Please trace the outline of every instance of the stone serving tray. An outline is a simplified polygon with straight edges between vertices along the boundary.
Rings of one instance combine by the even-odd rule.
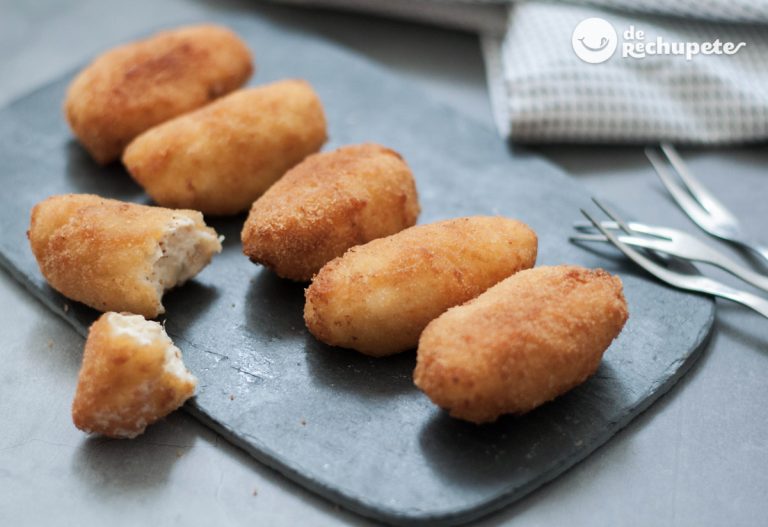
[[[500,214],[520,219],[535,228],[540,238],[540,264],[570,263],[605,268],[622,276],[631,314],[627,327],[607,353],[598,373],[581,387],[523,417],[507,417],[492,425],[475,426],[450,419],[412,385],[415,352],[378,360],[318,343],[305,329],[302,318],[303,285],[288,282],[249,262],[241,253],[239,234],[245,216],[207,220],[226,238],[224,251],[195,280],[165,296],[167,331],[183,351],[186,363],[201,381],[198,395],[185,409],[262,462],[309,489],[358,513],[393,524],[458,524],[478,517],[521,498],[587,456],[667,390],[693,363],[712,326],[714,305],[709,299],[673,290],[645,278],[610,251],[595,254],[568,242],[567,237],[581,207],[589,206],[589,194],[555,167],[527,152],[509,149],[494,132],[432,101],[428,95],[388,72],[333,44],[255,16],[248,18],[213,18],[237,31],[257,54],[258,71],[251,85],[294,76],[309,80],[321,96],[329,122],[331,139],[326,148],[368,141],[380,142],[401,152],[415,173],[423,210],[420,223],[470,214]],[[147,198],[118,164],[98,168],[72,139],[60,111],[69,76],[37,90],[0,111],[0,154],[3,191],[0,197],[0,262],[36,296],[83,335],[98,313],[62,297],[44,284],[25,237],[31,207],[41,199],[57,193],[82,192],[146,203]]]

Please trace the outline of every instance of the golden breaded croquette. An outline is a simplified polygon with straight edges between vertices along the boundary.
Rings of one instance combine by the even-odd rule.
[[[183,283],[201,271],[222,248],[216,232],[205,225],[202,215],[196,211],[167,209],[117,201],[86,194],[71,194],[51,197],[33,207],[28,235],[33,253],[45,278],[52,287],[67,297],[101,311],[125,311],[153,318],[163,313],[162,296],[165,291]]]
[[[180,407],[195,392],[197,380],[186,368],[182,361],[181,352],[173,343],[159,323],[145,320],[142,316],[111,312],[103,314],[90,328],[72,408],[72,416],[75,426],[83,431],[118,438],[132,438],[144,432],[145,428]]]
[[[463,305],[450,309],[429,324],[420,337],[414,379],[415,383],[437,405],[449,411],[451,416],[476,423],[491,422],[506,413],[520,414],[527,412],[582,383],[597,370],[604,352],[621,331],[628,317],[628,310],[620,279],[604,271],[564,265],[526,270],[508,278]]]
[[[320,270],[307,290],[304,317],[308,329],[319,340],[331,345],[351,348],[372,356],[385,356],[415,347],[424,327],[447,309],[473,298],[504,278],[534,265],[537,252],[536,234],[522,222],[501,217],[474,216],[449,220],[409,228],[391,236],[349,249],[342,257],[334,259]]]
[[[131,175],[159,205],[177,208],[188,208],[215,215],[235,214],[244,211],[289,169],[320,148],[326,140],[326,123],[321,103],[311,86],[302,80],[286,80],[256,88],[237,91],[205,107],[162,124],[137,137],[126,150],[122,159]]]
[[[146,39],[117,47],[99,56],[87,67],[79,73],[69,86],[64,106],[65,113],[71,129],[85,148],[98,163],[104,164],[119,158],[126,146],[141,133],[158,124],[199,107],[242,86],[253,73],[252,57],[246,45],[231,31],[223,27],[212,25],[196,25],[160,32]]]
[[[399,154],[375,143],[343,147],[331,152],[312,155],[289,171],[254,203],[242,232],[243,252],[253,261],[270,267],[281,277],[306,282],[325,264],[351,247],[398,232],[415,224],[419,211],[417,192],[411,171]]]

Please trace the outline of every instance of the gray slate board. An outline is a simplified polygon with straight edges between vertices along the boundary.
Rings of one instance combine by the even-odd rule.
[[[515,501],[587,456],[662,394],[688,369],[706,340],[713,322],[714,304],[709,299],[672,290],[646,279],[610,252],[591,253],[567,242],[570,224],[589,203],[589,194],[556,168],[525,151],[512,151],[491,131],[429,100],[427,95],[356,56],[315,37],[294,33],[267,20],[219,18],[242,35],[259,57],[256,84],[291,76],[308,79],[318,90],[329,118],[331,141],[327,148],[366,141],[380,142],[401,152],[415,171],[423,209],[421,223],[468,214],[504,214],[531,224],[540,236],[540,264],[572,263],[603,268],[621,274],[630,306],[631,320],[607,354],[598,373],[581,387],[526,416],[502,418],[497,424],[479,427],[451,420],[411,385],[414,352],[377,360],[317,343],[305,330],[302,322],[303,286],[281,280],[251,263],[240,253],[239,232],[244,217],[209,220],[227,238],[224,251],[196,280],[166,296],[168,331],[183,350],[186,364],[200,378],[200,393],[186,409],[260,460],[312,490],[359,513],[395,524],[460,524]],[[24,237],[31,206],[49,195],[68,192],[89,192],[120,199],[145,202],[146,198],[118,165],[97,168],[72,140],[59,110],[69,78],[50,84],[0,111],[0,154],[4,191],[0,199],[0,261],[33,293],[84,335],[97,314],[58,295],[44,283]]]

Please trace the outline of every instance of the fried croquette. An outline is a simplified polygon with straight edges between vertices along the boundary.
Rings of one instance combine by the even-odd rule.
[[[429,324],[420,336],[414,382],[437,405],[449,411],[451,416],[476,423],[492,422],[505,413],[521,414],[529,411],[581,384],[597,370],[604,352],[621,331],[628,317],[628,310],[620,279],[602,270],[593,270],[572,266],[554,266],[526,270],[509,277],[463,305],[450,309]]]
[[[104,164],[119,158],[126,146],[141,133],[162,122],[202,106],[242,86],[253,73],[252,57],[246,45],[230,30],[216,25],[197,25],[161,32],[149,38],[117,47],[99,56],[75,78],[69,87],[64,106],[66,117],[75,136],[98,163]]]
[[[408,228],[396,234],[349,249],[344,255],[331,261],[320,270],[307,290],[304,317],[308,329],[319,340],[331,345],[354,349],[371,356],[384,356],[414,348],[424,327],[447,309],[473,298],[504,278],[534,265],[537,252],[537,237],[529,227],[518,221],[505,218],[476,216],[461,218]]]
[[[320,100],[307,82],[296,80],[285,80],[257,88],[237,91],[205,107],[162,124],[137,137],[126,150],[122,159],[131,175],[160,206],[198,210],[206,214],[227,215],[244,211],[289,169],[320,148],[326,140],[326,123]]]
[[[199,273],[222,248],[216,232],[204,224],[202,215],[196,211],[167,209],[122,202],[85,194],[71,194],[51,197],[33,207],[28,235],[32,250],[43,275],[51,286],[64,295],[100,311],[125,311],[153,318],[163,313],[162,296],[165,291],[181,284]]]
[[[254,203],[242,232],[243,252],[253,261],[271,268],[281,277],[299,281],[308,281],[321,267],[353,246],[396,233],[415,224],[419,211],[417,192],[411,171],[399,154],[392,150],[375,144],[342,147],[331,152],[312,155],[289,171]]]
[[[90,328],[72,409],[72,418],[76,427],[86,432],[119,438],[132,438],[144,432],[145,428],[180,407],[195,392],[197,380],[186,368],[182,361],[181,352],[173,343],[159,323],[145,320],[142,316],[110,312],[102,315]]]

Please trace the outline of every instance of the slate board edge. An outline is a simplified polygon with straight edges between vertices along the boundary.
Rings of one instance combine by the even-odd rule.
[[[335,490],[306,476],[289,463],[280,461],[265,446],[256,447],[242,438],[236,431],[220,424],[194,404],[194,400],[181,408],[206,426],[223,436],[227,441],[248,453],[253,458],[307,489],[360,515],[395,525],[412,526],[426,525],[447,526],[460,525],[491,514],[520,499],[567,471],[606,443],[630,422],[642,413],[677,383],[700,357],[713,332],[716,303],[712,301],[709,319],[696,338],[691,352],[684,360],[673,364],[674,372],[661,387],[651,386],[643,398],[643,403],[626,413],[609,428],[605,428],[605,434],[595,439],[576,456],[572,456],[564,463],[554,465],[524,487],[508,489],[495,499],[480,503],[468,509],[435,514],[424,514],[417,511],[409,513],[376,505]],[[29,276],[14,267],[4,254],[0,253],[0,265],[29,292],[44,305],[66,321],[84,339],[89,330],[75,318],[73,312],[63,308],[68,301],[62,296],[63,303],[59,305],[41,293]]]
[[[240,438],[237,433],[213,420],[192,403],[184,406],[186,411],[234,444],[247,452],[258,461],[313,492],[360,515],[392,525],[449,527],[462,525],[490,515],[521,499],[564,473],[591,455],[674,387],[699,359],[713,334],[715,311],[713,302],[709,320],[697,336],[691,353],[683,360],[673,365],[674,371],[660,387],[652,386],[643,397],[643,403],[623,415],[601,436],[593,441],[576,456],[569,457],[566,462],[554,465],[526,486],[508,489],[499,498],[480,503],[468,509],[435,514],[424,514],[417,511],[410,513],[384,507],[379,504],[371,504],[332,489],[307,477],[288,464],[280,462],[265,448],[259,450]]]
[[[491,514],[520,499],[556,478],[583,460],[606,443],[616,434],[665,394],[686,374],[701,355],[713,332],[715,312],[715,304],[713,300],[709,319],[696,338],[693,350],[684,360],[673,364],[674,372],[660,388],[652,386],[643,397],[643,403],[626,413],[609,428],[605,428],[605,434],[591,442],[578,456],[573,456],[564,463],[554,465],[525,487],[511,488],[496,499],[481,503],[469,509],[438,514],[405,513],[397,510],[390,510],[378,505],[370,504],[332,489],[306,476],[290,464],[279,461],[269,450],[263,447],[256,448],[229,428],[220,424],[196,406],[193,401],[184,405],[182,409],[199,421],[224,437],[227,441],[243,450],[259,462],[278,472],[290,480],[327,499],[363,516],[395,525],[410,526],[432,525],[439,526],[454,526],[463,524]],[[4,256],[0,253],[0,265],[39,301],[67,322],[84,339],[89,329],[83,326],[61,306],[56,305],[40,294],[26,274],[16,270]]]
[[[566,462],[552,467],[525,487],[510,489],[497,498],[463,510],[432,514],[415,511],[409,513],[387,508],[346,495],[307,477],[290,464],[278,460],[265,448],[258,449],[244,440],[229,428],[221,425],[191,402],[181,407],[189,414],[224,437],[229,442],[246,452],[259,462],[275,470],[292,481],[325,498],[363,516],[395,525],[425,525],[448,526],[461,525],[493,513],[516,501],[559,476],[594,452],[670,389],[690,368],[700,356],[712,332],[715,313],[715,302],[712,301],[709,319],[697,337],[692,351],[685,360],[681,361],[677,369],[660,388],[653,387],[648,391],[654,395],[646,396],[642,404],[624,415],[603,436],[596,439],[577,456],[573,456]],[[63,308],[69,300],[62,296],[62,305],[57,304],[37,289],[31,277],[19,270],[0,251],[0,265],[28,291],[44,305],[66,321],[84,339],[89,331],[74,315],[73,311]],[[3,106],[0,111],[12,106],[14,102],[26,98],[46,89],[48,82]],[[565,178],[565,173],[559,166],[554,169]],[[452,111],[449,106],[443,106],[445,110]],[[527,153],[532,153],[526,149],[521,149]],[[547,160],[542,161],[555,166]]]
[[[244,450],[259,461],[312,491],[351,510],[364,516],[400,525],[458,525],[489,514],[528,494],[542,485],[552,480],[583,459],[605,443],[616,433],[670,389],[690,368],[699,357],[713,329],[715,304],[712,300],[709,319],[697,337],[691,352],[685,360],[672,364],[677,369],[660,387],[654,386],[649,390],[653,395],[645,397],[643,403],[621,417],[600,438],[595,440],[577,456],[573,456],[564,463],[552,467],[524,487],[509,489],[496,498],[463,510],[426,514],[416,511],[406,512],[390,509],[355,498],[334,490],[305,476],[288,463],[278,461],[265,449],[259,450],[239,437],[235,432],[217,423],[193,404],[185,405],[184,409],[200,421],[220,433],[229,441]],[[64,309],[64,303],[58,304],[37,289],[31,277],[15,268],[5,256],[0,252],[0,265],[46,306],[63,318],[84,338],[89,330],[74,315],[74,311]],[[560,179],[569,179],[563,169],[528,149],[515,147],[516,153],[524,155],[531,155],[552,168]],[[312,36],[345,54],[364,62],[376,65],[372,61],[319,35]],[[11,107],[16,103],[47,89],[53,80],[45,83],[4,105],[3,110]],[[436,101],[443,111],[458,113],[450,105]],[[485,124],[462,115],[476,126],[490,129]],[[290,28],[290,24],[270,19],[271,24]],[[425,93],[423,89],[403,79],[403,83],[411,85],[415,91]],[[62,297],[63,302],[69,301]]]

